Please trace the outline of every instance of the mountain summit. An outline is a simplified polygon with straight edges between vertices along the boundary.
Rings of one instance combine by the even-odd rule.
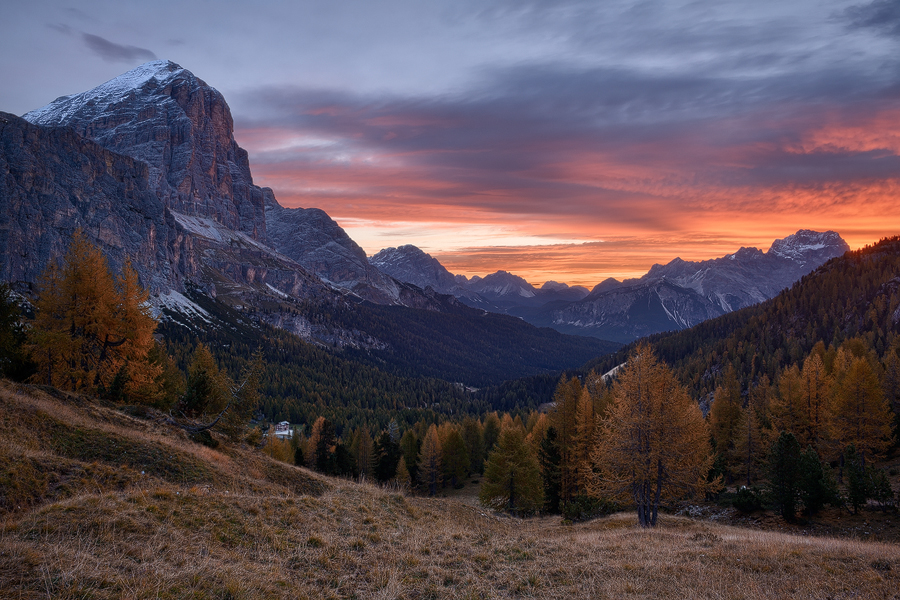
[[[144,64],[89,91],[59,98],[43,108],[27,113],[24,118],[33,124],[46,127],[65,126],[109,150],[140,160],[148,165],[150,187],[165,203],[170,210],[182,215],[211,219],[231,230],[243,233],[260,242],[266,242],[266,229],[263,190],[253,185],[247,152],[238,146],[233,136],[233,118],[222,94],[185,69],[170,61],[161,60]]]

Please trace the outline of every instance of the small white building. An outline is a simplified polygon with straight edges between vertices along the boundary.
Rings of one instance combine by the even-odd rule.
[[[291,439],[293,436],[293,429],[288,421],[284,421],[275,425],[275,434],[276,438],[281,439]]]

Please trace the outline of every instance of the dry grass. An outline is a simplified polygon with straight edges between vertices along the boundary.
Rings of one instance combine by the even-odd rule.
[[[79,427],[119,435],[138,447],[159,445],[181,457],[200,461],[211,479],[186,484],[161,475],[110,483],[97,475],[95,484],[74,488],[65,496],[37,497],[29,507],[11,508],[0,523],[0,598],[629,598],[900,598],[900,548],[896,545],[755,531],[664,515],[657,531],[640,531],[630,513],[573,526],[562,526],[558,518],[519,520],[502,517],[458,500],[413,498],[371,486],[335,480],[327,481],[248,449],[230,448],[220,452],[197,446],[152,424],[133,437],[112,409],[94,406],[97,415],[80,422]],[[135,470],[98,461],[86,464],[38,443],[11,440],[0,424],[4,451],[18,462],[37,461],[47,469]],[[0,389],[0,423],[29,406],[29,394],[20,394],[15,409]],[[44,415],[56,414],[49,405],[41,405]]]

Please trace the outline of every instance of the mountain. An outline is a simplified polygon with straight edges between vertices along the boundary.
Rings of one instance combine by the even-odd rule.
[[[252,184],[247,152],[239,147],[233,137],[233,121],[227,103],[219,92],[180,66],[169,61],[154,61],[140,66],[89,91],[59,98],[43,108],[27,113],[24,118],[33,124],[45,127],[66,126],[107,149],[142,161],[148,165],[150,187],[173,213],[212,219],[217,223],[262,242],[266,241],[263,191]]]
[[[270,245],[280,253],[292,259],[327,282],[337,287],[346,289],[363,298],[379,303],[390,304],[400,302],[404,287],[397,281],[370,265],[363,249],[347,235],[345,231],[322,210],[315,208],[286,208],[279,205],[270,190],[266,189],[266,206],[265,210],[267,233]]]
[[[897,350],[900,333],[900,238],[884,239],[873,246],[844,254],[827,262],[769,300],[709,320],[683,331],[656,334],[647,339],[661,358],[675,369],[680,380],[691,386],[694,397],[704,397],[714,390],[729,366],[733,366],[745,389],[764,375],[773,383],[780,371],[793,364],[801,363],[817,344],[835,348],[847,340],[858,340],[857,347],[885,359]],[[623,362],[631,348],[625,347],[619,352],[591,362],[585,367],[604,372]],[[898,387],[887,384],[885,391],[896,403]],[[885,371],[885,376],[898,376]]]
[[[754,248],[742,248],[733,254],[712,260],[693,262],[676,259],[665,265],[654,265],[647,274],[638,279],[626,280],[619,285],[608,281],[598,286],[584,299],[564,307],[535,316],[531,321],[539,324],[551,324],[559,331],[588,333],[604,339],[626,342],[658,332],[687,329],[705,320],[769,299],[829,259],[844,254],[850,248],[837,233],[801,230],[792,235],[775,241],[766,253]]]
[[[582,287],[550,282],[537,289],[522,278],[505,271],[499,271],[483,278],[452,275],[435,259],[413,246],[384,249],[369,260],[372,264],[396,279],[454,295],[463,303],[490,311],[517,316],[533,324],[571,334],[584,335],[626,343],[641,337],[664,331],[685,329],[705,320],[769,299],[826,261],[849,250],[849,246],[837,233],[800,230],[795,234],[774,241],[767,253],[755,248],[742,248],[730,255],[712,260],[693,262],[677,258],[665,265],[654,265],[644,277],[622,281],[609,278],[588,291]]]
[[[370,263],[384,273],[400,281],[407,282],[424,289],[429,287],[440,293],[453,295],[469,306],[502,314],[506,313],[519,316],[516,311],[523,307],[538,307],[550,302],[579,300],[588,294],[588,290],[580,286],[571,287],[564,283],[548,281],[538,290],[522,278],[502,270],[486,276],[469,279],[464,276],[452,274],[436,259],[413,245],[405,245],[400,247],[383,249],[369,259]]]
[[[234,141],[231,111],[220,93],[185,69],[169,61],[152,61],[84,93],[63,97],[22,117],[0,114],[0,277],[28,295],[46,265],[64,255],[77,228],[102,250],[116,272],[128,257],[151,292],[151,302],[164,318],[196,333],[215,321],[208,300],[221,309],[235,310],[260,326],[272,325],[334,352],[359,352],[359,362],[414,378],[426,374],[476,386],[571,367],[615,347],[596,340],[561,336],[553,330],[536,328],[516,319],[488,317],[448,296],[396,280],[370,265],[363,250],[322,210],[280,207],[271,189],[254,186],[247,153]]]

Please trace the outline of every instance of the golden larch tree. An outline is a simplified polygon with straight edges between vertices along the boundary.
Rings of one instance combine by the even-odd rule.
[[[778,394],[771,404],[771,413],[772,429],[776,432],[783,431],[793,433],[803,448],[811,441],[807,438],[808,428],[808,414],[803,394],[801,374],[797,365],[793,365],[782,371],[778,379]]]
[[[829,412],[829,429],[831,438],[839,451],[850,444],[854,444],[864,460],[881,457],[890,446],[892,416],[877,376],[866,358],[854,357],[842,362],[839,371],[837,365]]]
[[[29,343],[30,354],[39,367],[34,380],[66,389],[93,392],[108,390],[118,375],[118,385],[126,392],[134,394],[139,401],[151,402],[158,389],[162,368],[153,364],[149,359],[156,323],[146,304],[148,296],[139,284],[136,272],[128,262],[119,280],[114,280],[104,256],[78,229],[73,236],[69,249],[60,267],[50,263],[38,283],[38,295],[35,301],[36,317],[32,324]]]
[[[701,494],[720,485],[720,481],[708,482],[707,478],[713,459],[709,438],[709,428],[696,402],[691,399],[669,368],[660,363],[648,345],[642,344],[635,349],[614,387],[614,403],[599,428],[596,446],[591,456],[595,474],[588,491],[593,495],[635,503],[641,527],[656,526],[659,505],[662,500]]]
[[[576,377],[570,379],[563,376],[557,387],[553,398],[555,406],[551,414],[551,424],[557,432],[557,443],[561,454],[560,473],[560,497],[563,505],[571,501],[577,493],[579,467],[575,445],[575,440],[577,433],[577,412],[578,402],[582,395],[582,385]]]
[[[441,458],[442,450],[439,433],[437,427],[432,424],[429,428],[423,441],[418,468],[418,474],[419,480],[428,490],[429,495],[433,496],[437,493],[437,489],[441,482],[442,470]]]
[[[819,353],[812,353],[805,359],[801,373],[801,402],[806,412],[805,420],[806,426],[805,438],[821,455],[825,449],[824,445],[826,436],[826,423],[828,403],[831,392],[831,378],[827,375],[824,363]]]

